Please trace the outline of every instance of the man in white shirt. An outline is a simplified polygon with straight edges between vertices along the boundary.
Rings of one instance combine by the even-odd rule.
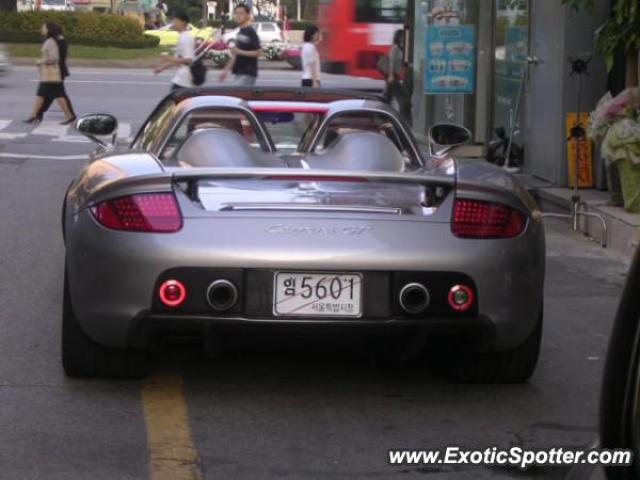
[[[156,74],[170,68],[177,67],[177,70],[171,81],[172,83],[171,90],[175,90],[183,88],[189,88],[193,86],[193,81],[190,67],[195,57],[195,40],[187,28],[189,24],[189,17],[183,12],[178,12],[173,16],[172,23],[174,29],[179,32],[179,39],[175,49],[175,56],[164,55],[162,58],[163,64],[153,69]]]

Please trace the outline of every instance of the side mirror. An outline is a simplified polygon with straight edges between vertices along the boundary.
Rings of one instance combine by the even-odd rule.
[[[462,126],[453,124],[443,124],[435,124],[429,129],[428,136],[430,154],[437,156],[441,156],[459,146],[469,143],[472,139],[472,134],[468,129]]]
[[[117,139],[118,121],[114,116],[109,114],[93,114],[91,115],[84,116],[76,121],[75,128],[78,132],[86,136],[99,145],[103,147],[107,147],[115,145],[116,137]],[[110,144],[103,141],[96,137],[112,136]]]

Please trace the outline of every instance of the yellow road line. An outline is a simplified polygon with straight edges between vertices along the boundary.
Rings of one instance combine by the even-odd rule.
[[[158,375],[151,378],[149,383],[142,388],[142,399],[150,459],[149,460],[150,480],[200,480],[202,475],[196,450],[192,440],[185,397],[183,396],[182,381],[180,375]]]

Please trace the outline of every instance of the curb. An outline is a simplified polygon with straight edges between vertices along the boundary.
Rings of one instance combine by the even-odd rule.
[[[70,68],[78,67],[83,68],[114,68],[131,69],[152,68],[158,64],[158,59],[154,57],[131,60],[115,60],[75,59],[71,58],[67,61]],[[259,63],[259,68],[265,70],[295,71],[295,69],[286,62],[276,61],[267,61],[261,60]],[[31,66],[35,67],[36,58],[20,57],[13,57],[10,62],[16,66]]]

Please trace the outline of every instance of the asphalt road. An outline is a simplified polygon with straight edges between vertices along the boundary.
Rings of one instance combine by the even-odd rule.
[[[272,343],[266,338],[238,343],[215,360],[208,360],[192,345],[177,345],[157,353],[151,378],[142,382],[84,381],[65,379],[60,363],[60,338],[63,256],[59,217],[64,190],[83,162],[72,157],[90,149],[88,144],[59,142],[29,134],[22,137],[0,136],[0,382],[0,477],[4,480],[192,478],[221,479],[470,479],[562,479],[568,468],[542,467],[525,472],[472,466],[446,467],[394,467],[387,465],[387,448],[438,448],[452,444],[481,450],[489,446],[538,448],[590,446],[596,435],[599,387],[610,326],[629,261],[602,250],[588,239],[568,233],[562,224],[549,224],[544,338],[540,364],[533,378],[524,385],[462,385],[449,382],[423,362],[389,366],[373,361],[367,351],[334,342]],[[74,79],[97,83],[71,83],[69,89],[79,111],[110,110],[135,126],[166,89],[166,83],[142,72],[90,71],[74,72]],[[19,68],[11,78],[0,81],[0,118],[19,119],[25,116],[35,88],[32,71]]]
[[[35,67],[14,67],[10,76],[0,78],[0,158],[7,158],[11,153],[23,156],[73,157],[91,151],[91,144],[71,128],[58,125],[65,118],[56,103],[45,117],[45,121],[37,129],[20,122],[29,117],[37,88],[37,72]],[[172,73],[168,71],[156,76],[148,69],[120,69],[74,68],[66,82],[66,88],[78,115],[99,112],[108,112],[114,114],[120,122],[120,136],[123,141],[134,134],[158,101],[169,92]],[[261,70],[257,85],[272,86],[300,86],[300,72],[289,70]],[[370,79],[331,75],[323,75],[323,86],[358,89],[382,88],[382,82]],[[218,81],[219,72],[209,70],[206,85],[221,85]]]

